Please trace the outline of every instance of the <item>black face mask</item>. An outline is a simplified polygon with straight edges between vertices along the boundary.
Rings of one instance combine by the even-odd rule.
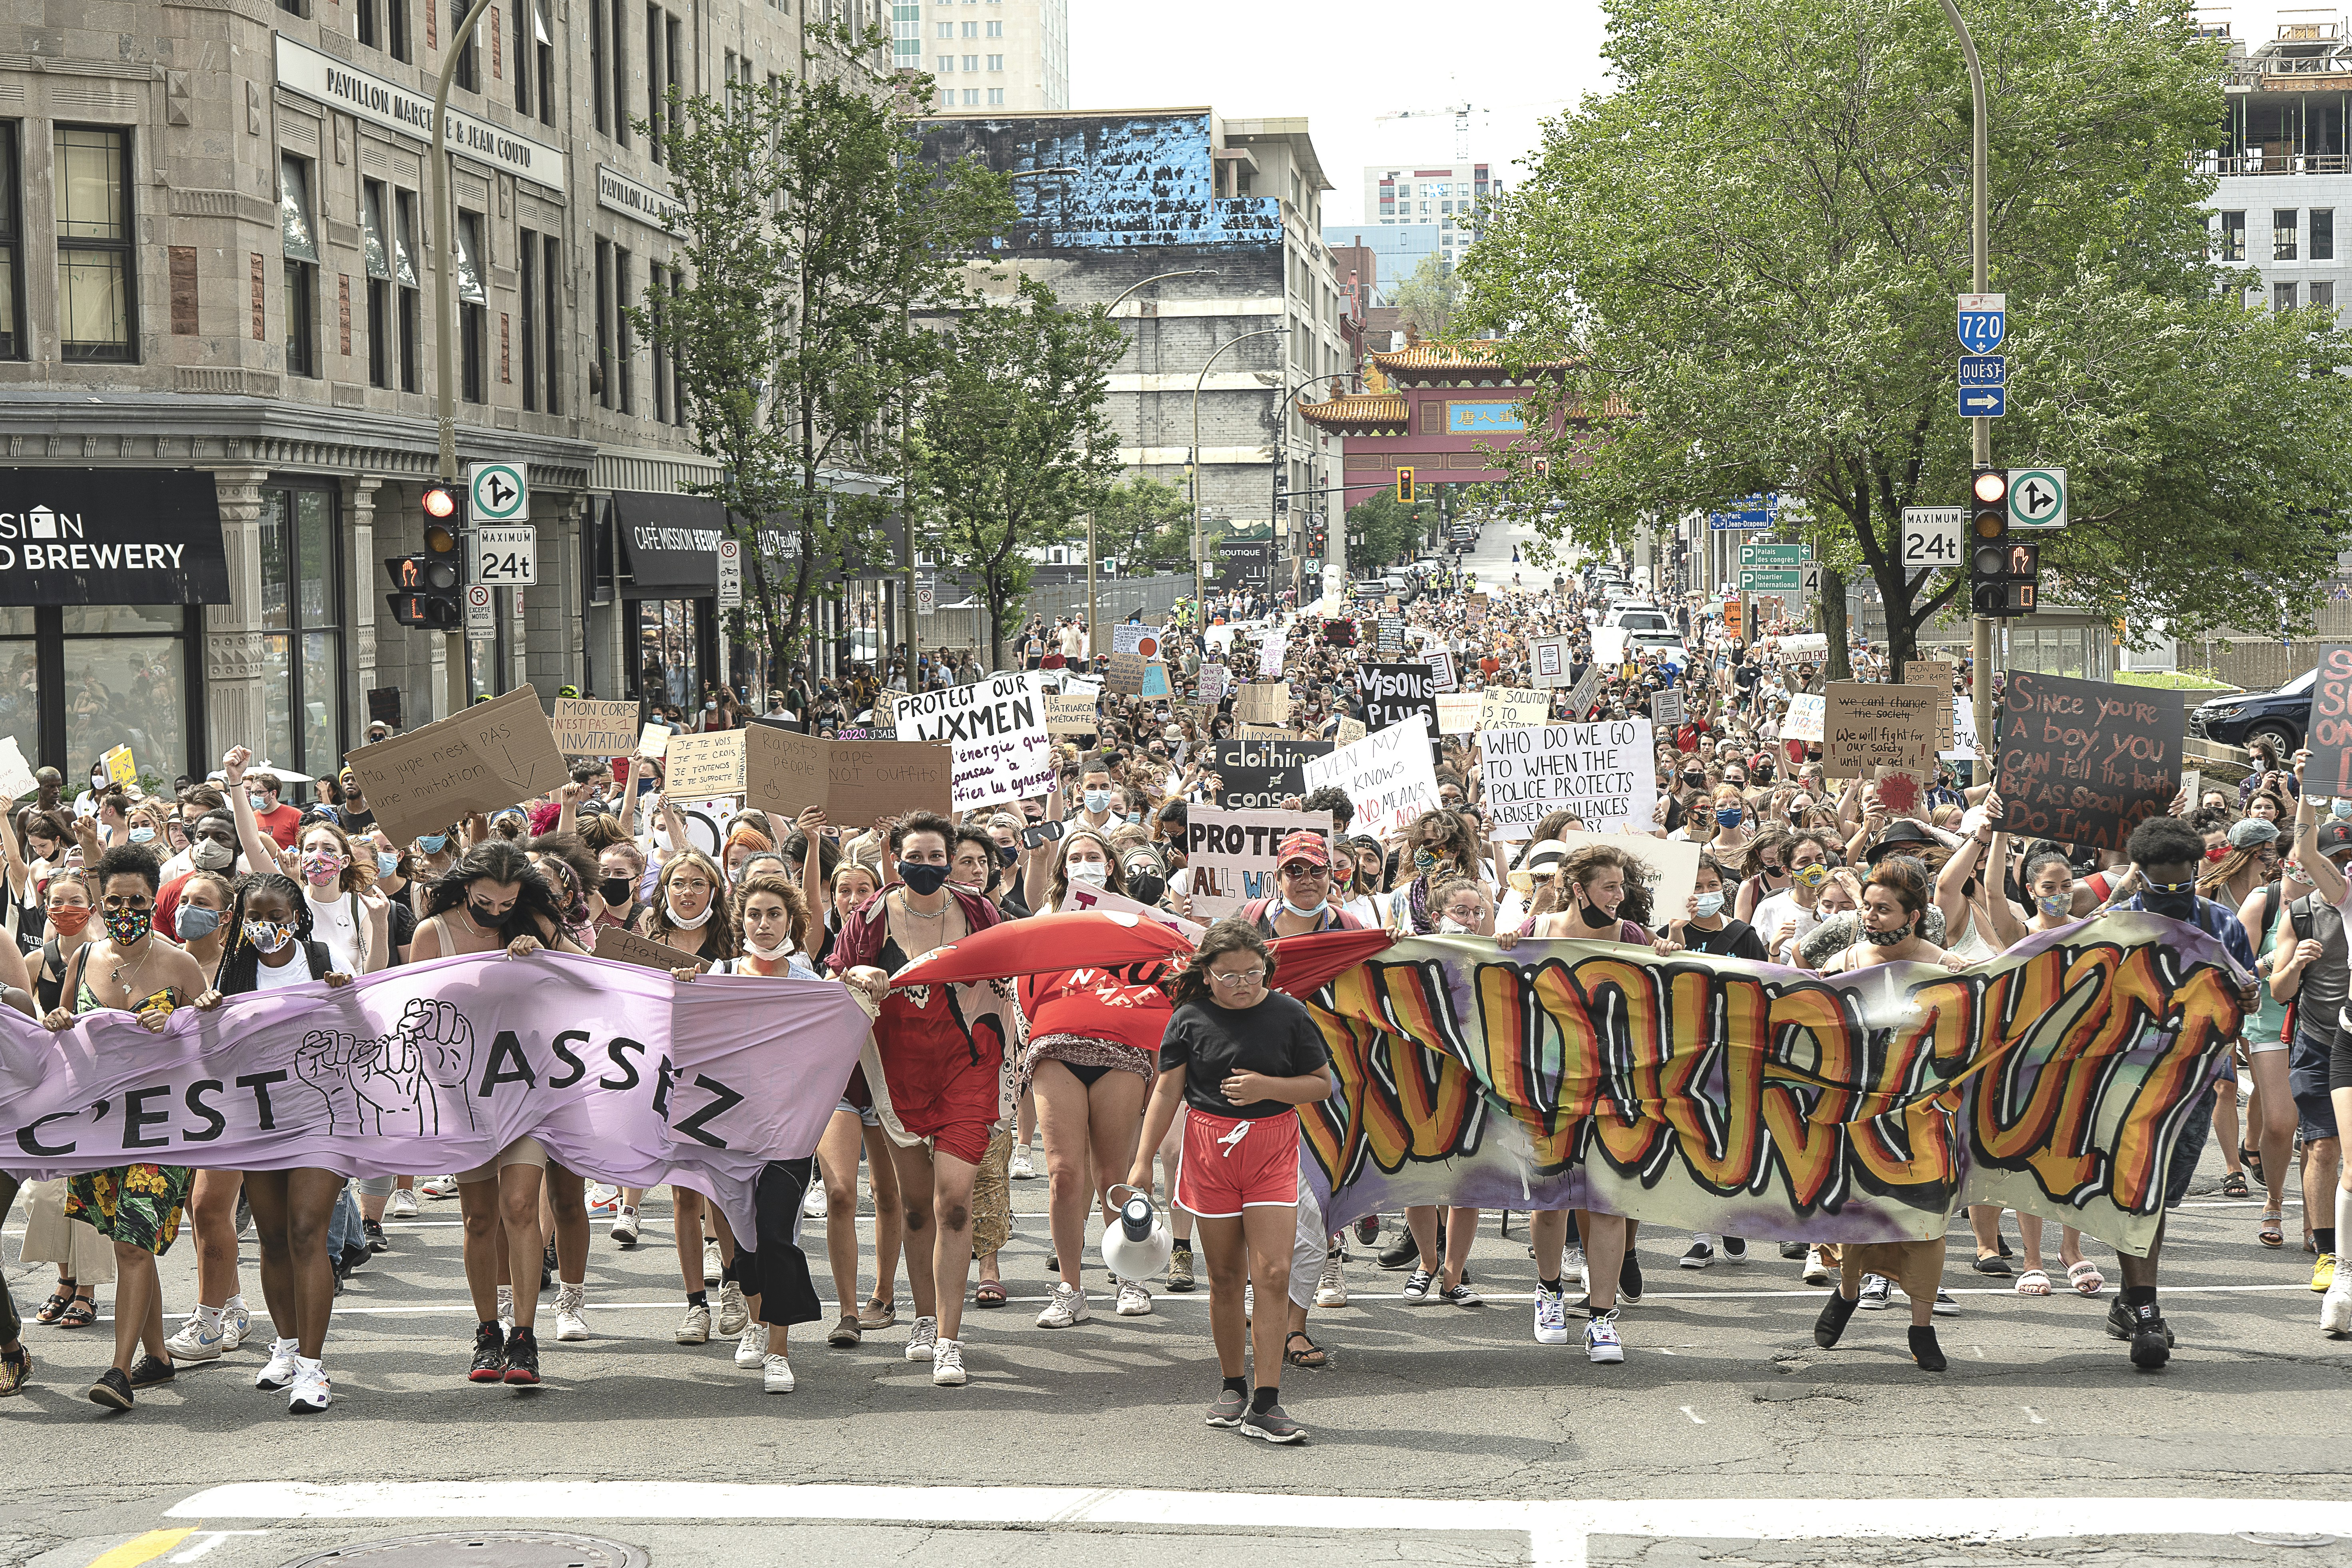
[[[604,878],[598,884],[599,896],[607,906],[616,909],[625,909],[632,903],[633,883],[628,878],[622,876]]]
[[[1000,846],[996,847],[996,855],[1003,865],[1009,868],[1015,864],[1020,857],[1021,851],[1019,846]]]
[[[1128,885],[1129,895],[1144,904],[1157,904],[1165,892],[1166,885],[1164,879],[1156,874],[1146,873],[1129,879]]]
[[[950,868],[942,866],[901,863],[899,868],[902,880],[908,889],[918,895],[927,897],[938,892],[949,880]]]
[[[2186,922],[2192,921],[2196,911],[2198,895],[2193,891],[2175,893],[2144,892],[2141,898],[2142,906],[2148,912]]]

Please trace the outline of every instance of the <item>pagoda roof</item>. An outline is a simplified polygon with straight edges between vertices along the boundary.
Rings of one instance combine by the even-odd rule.
[[[1507,368],[1503,343],[1495,340],[1443,341],[1433,340],[1414,343],[1401,350],[1375,351],[1367,357],[1382,372],[1501,371]],[[1523,372],[1565,371],[1572,362],[1561,359],[1535,362],[1520,367]]]
[[[1403,426],[1409,419],[1408,399],[1399,392],[1374,392],[1345,395],[1318,403],[1299,403],[1298,414],[1310,424],[1325,427],[1353,427]]]

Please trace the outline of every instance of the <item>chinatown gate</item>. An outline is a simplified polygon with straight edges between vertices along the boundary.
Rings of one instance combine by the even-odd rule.
[[[1529,365],[1517,377],[1505,369],[1496,342],[1475,341],[1454,343],[1429,342],[1367,355],[1365,391],[1298,405],[1301,417],[1325,435],[1343,437],[1343,509],[1396,486],[1399,468],[1412,468],[1416,486],[1506,481],[1512,477],[1503,454],[1528,443],[1521,406],[1524,397],[1548,384],[1556,388],[1567,366],[1564,361]],[[1590,423],[1580,409],[1554,419],[1554,431]]]

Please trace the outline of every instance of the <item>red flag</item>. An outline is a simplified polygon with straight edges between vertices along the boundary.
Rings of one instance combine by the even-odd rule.
[[[1277,961],[1273,987],[1296,996],[1307,996],[1357,964],[1384,950],[1397,939],[1384,930],[1353,931],[1341,930],[1276,938],[1273,945]]]
[[[1115,969],[1173,956],[1189,957],[1193,945],[1179,931],[1130,914],[1095,911],[1051,914],[1001,923],[917,958],[891,977],[893,986],[974,982],[1064,971],[1084,966]]]

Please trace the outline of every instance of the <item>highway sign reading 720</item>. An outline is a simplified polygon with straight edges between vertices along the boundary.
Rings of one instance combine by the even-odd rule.
[[[1962,347],[1971,354],[1990,354],[2005,337],[2005,294],[1985,294],[1981,295],[1961,295],[1958,297],[1958,336]]]

